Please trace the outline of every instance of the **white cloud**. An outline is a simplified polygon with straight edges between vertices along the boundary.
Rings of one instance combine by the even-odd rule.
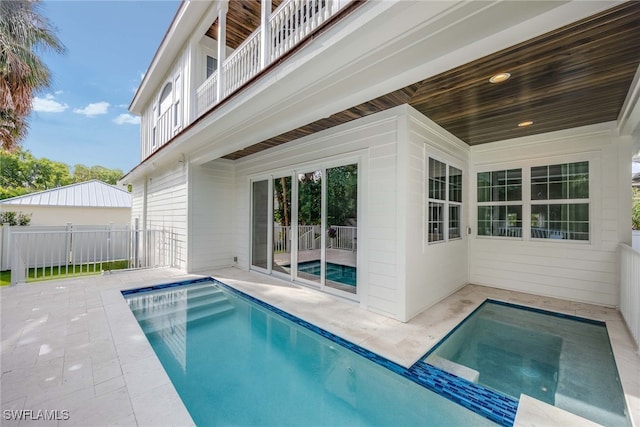
[[[110,105],[108,102],[104,102],[90,103],[85,107],[81,109],[74,109],[74,113],[80,114],[84,115],[88,117],[93,117],[99,115],[106,114],[108,113],[108,109]]]
[[[67,104],[56,101],[54,95],[50,94],[46,94],[44,98],[34,97],[32,104],[33,111],[40,112],[57,113],[64,112],[68,108]]]
[[[134,124],[132,125],[140,124],[140,117],[129,114],[124,113],[119,115],[113,120],[116,124],[120,125],[125,124]]]

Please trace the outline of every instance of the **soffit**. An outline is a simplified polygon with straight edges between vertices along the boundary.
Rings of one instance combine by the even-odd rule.
[[[234,160],[373,113],[407,103],[469,145],[473,145],[616,120],[640,62],[640,2],[630,1],[588,18],[421,81],[351,108],[232,153],[223,158]],[[513,76],[502,84],[491,84],[487,81],[493,74],[505,71]],[[516,125],[524,120],[534,120],[533,126],[521,128]]]

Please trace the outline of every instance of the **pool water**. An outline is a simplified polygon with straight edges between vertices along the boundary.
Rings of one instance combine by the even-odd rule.
[[[529,310],[509,304],[487,301],[429,353],[424,361],[456,374],[466,376],[472,381],[516,398],[522,393],[604,425],[631,425],[625,410],[624,397],[605,325],[600,322],[550,314],[539,310]]]
[[[493,425],[490,421],[452,402],[340,344],[249,300],[237,292],[210,282],[123,294],[188,410],[197,425],[325,426],[478,426]]]
[[[327,262],[326,265],[326,279],[329,280],[351,286],[356,286],[356,276],[357,268],[355,267]],[[320,272],[321,260],[315,260],[299,263],[297,269],[301,272],[317,276],[320,276]]]

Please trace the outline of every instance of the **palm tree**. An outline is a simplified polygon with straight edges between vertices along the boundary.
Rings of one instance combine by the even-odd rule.
[[[40,14],[40,5],[38,0],[0,0],[0,147],[5,150],[12,151],[19,148],[21,140],[26,136],[27,124],[26,120],[31,110],[32,100],[36,92],[50,86],[51,76],[50,71],[37,55],[39,51],[51,50],[60,53],[64,52],[64,47],[54,33],[48,20]]]

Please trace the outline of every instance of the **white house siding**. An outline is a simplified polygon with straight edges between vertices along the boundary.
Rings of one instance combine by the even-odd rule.
[[[205,166],[191,166],[189,173],[189,198],[190,202],[189,219],[189,272],[200,271],[232,265],[235,254],[234,226],[235,220],[233,213],[235,202],[234,188],[235,182],[233,162],[220,159],[209,163]]]
[[[144,182],[140,181],[136,182],[132,185],[132,202],[130,223],[134,226],[136,219],[139,221],[139,227],[142,228],[144,224]]]
[[[405,176],[407,205],[406,214],[406,320],[407,320],[469,283],[468,266],[468,249],[466,232],[461,239],[429,244],[427,240],[428,191],[427,182],[427,162],[430,157],[462,170],[464,183],[463,188],[462,219],[461,230],[465,229],[464,217],[470,209],[466,189],[469,173],[468,163],[469,147],[411,107],[408,107],[408,135],[406,153],[407,172]]]
[[[147,179],[147,220],[146,229],[163,229],[172,232],[175,240],[174,266],[186,270],[187,266],[187,213],[188,209],[187,198],[187,182],[188,174],[186,162],[175,162],[172,166],[162,170],[154,171]]]
[[[397,151],[398,131],[398,117],[406,111],[405,106],[396,108],[369,116],[305,137],[301,139],[237,161],[235,192],[236,196],[236,246],[239,268],[249,268],[250,256],[250,198],[249,185],[251,177],[283,173],[310,168],[348,159],[359,159],[359,206],[358,266],[359,272],[358,292],[361,305],[371,310],[402,320],[404,316],[404,285],[399,279],[401,271],[396,254],[398,247],[398,217],[400,210],[397,193],[398,155]]]
[[[476,194],[476,172],[481,170],[523,167],[523,176],[528,168],[535,165],[554,164],[590,159],[590,203],[591,241],[587,243],[557,240],[541,241],[520,240],[480,237],[475,235],[477,209],[469,212],[470,224],[475,233],[470,239],[470,278],[472,283],[573,300],[612,306],[618,305],[619,291],[617,264],[617,248],[619,243],[628,239],[628,226],[630,219],[628,194],[619,188],[628,188],[629,162],[631,155],[630,139],[618,137],[606,124],[476,146],[471,148],[471,196],[475,204]],[[523,182],[523,201],[528,192]],[[527,221],[526,212],[523,208],[523,220]]]

